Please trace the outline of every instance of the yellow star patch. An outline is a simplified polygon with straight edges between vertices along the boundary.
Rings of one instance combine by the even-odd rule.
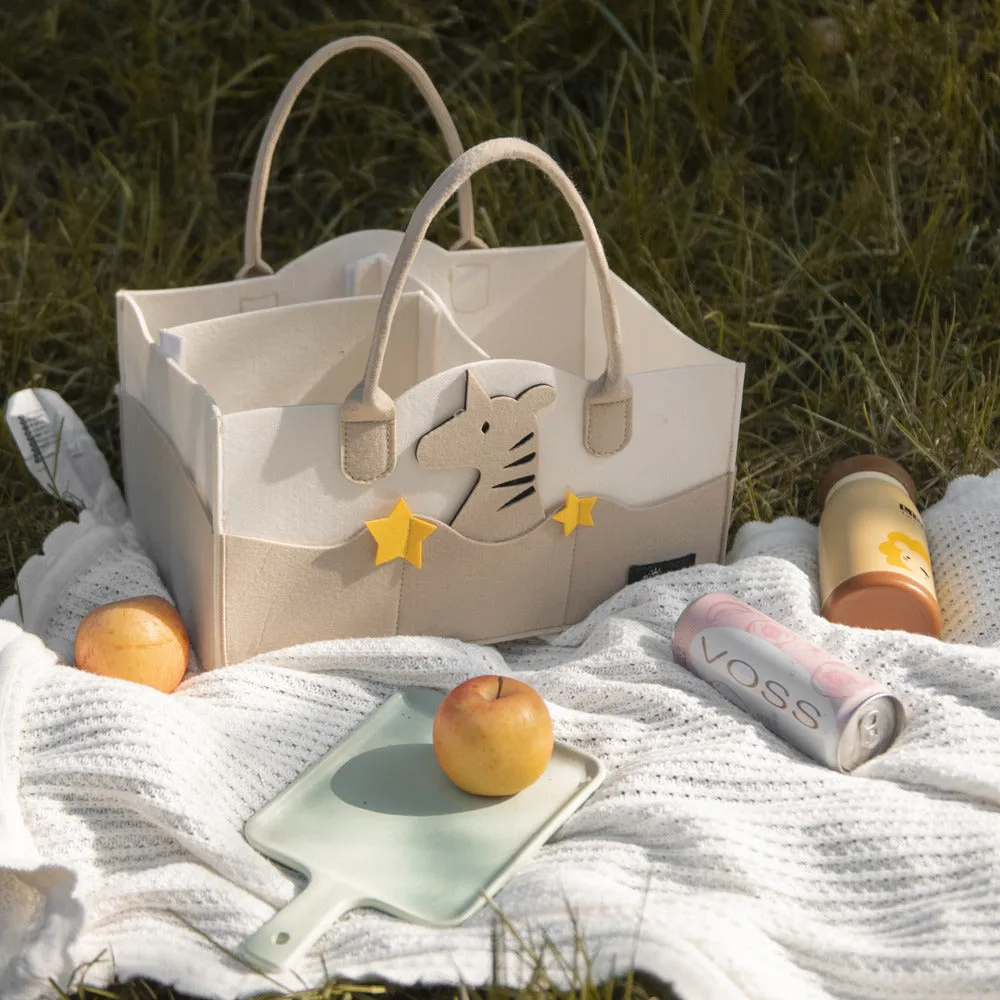
[[[579,526],[594,526],[592,515],[592,510],[596,501],[597,497],[577,497],[574,493],[568,492],[565,506],[553,516],[553,520],[562,522],[564,537],[570,534]]]
[[[422,542],[436,530],[436,526],[413,515],[402,497],[388,517],[366,522],[366,526],[377,543],[376,566],[398,558],[403,558],[419,569],[422,559]]]

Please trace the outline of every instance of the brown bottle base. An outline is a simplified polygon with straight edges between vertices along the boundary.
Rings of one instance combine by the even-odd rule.
[[[900,574],[888,571],[874,571],[856,575],[842,582],[823,602],[822,615],[832,622],[862,628],[885,630],[896,629],[939,638],[941,631],[941,615],[936,601],[916,582]]]

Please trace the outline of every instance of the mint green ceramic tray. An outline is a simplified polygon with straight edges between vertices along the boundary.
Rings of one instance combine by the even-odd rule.
[[[444,693],[414,687],[393,695],[354,731],[250,819],[244,828],[247,841],[261,853],[307,876],[307,885],[292,901],[242,944],[242,956],[257,968],[270,972],[290,965],[341,915],[357,907],[372,907],[401,918],[433,926],[456,926],[482,907],[512,875],[517,864],[548,839],[597,788],[606,773],[598,759],[557,742],[545,773],[533,785],[514,796],[498,799],[469,795],[452,784],[442,772],[432,750],[432,721]]]

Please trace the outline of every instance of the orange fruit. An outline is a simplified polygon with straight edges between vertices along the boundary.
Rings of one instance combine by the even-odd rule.
[[[145,595],[115,602],[94,608],[80,621],[75,638],[74,653],[77,667],[88,672],[144,684],[166,693],[172,692],[179,684],[186,671],[190,647],[189,637],[180,615],[170,603],[158,596]]]

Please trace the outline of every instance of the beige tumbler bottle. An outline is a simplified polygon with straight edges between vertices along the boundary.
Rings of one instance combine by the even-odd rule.
[[[941,629],[941,617],[934,584],[926,535],[916,504],[916,490],[912,478],[900,465],[886,458],[862,454],[833,464],[819,484],[819,568],[822,614],[830,621],[861,628],[902,630],[939,637]]]

